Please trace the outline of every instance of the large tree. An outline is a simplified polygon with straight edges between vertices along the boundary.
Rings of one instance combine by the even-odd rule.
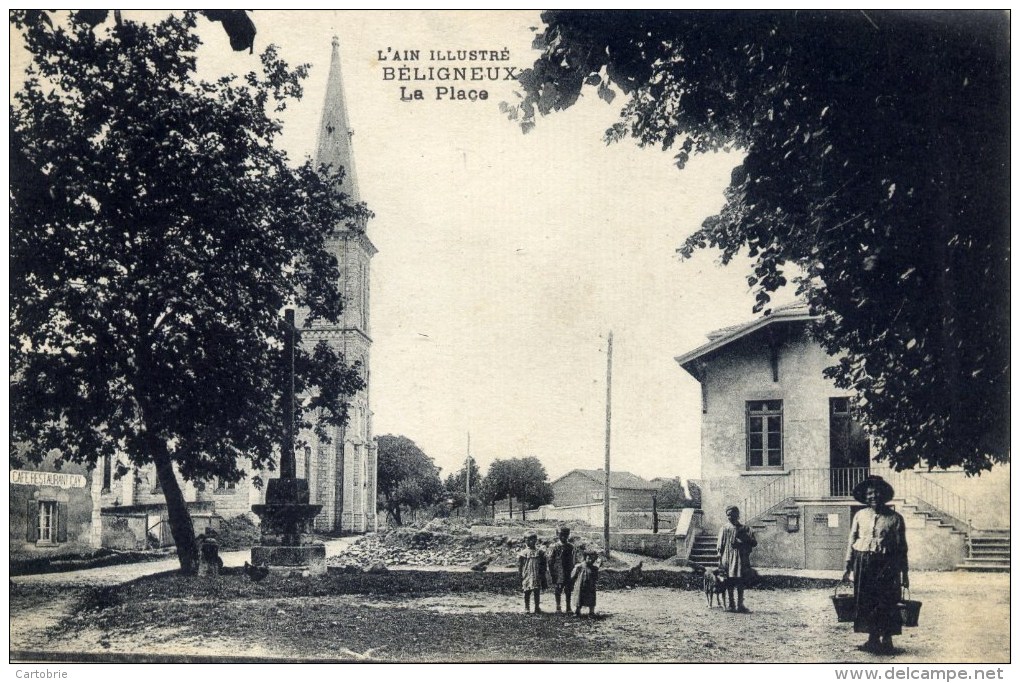
[[[523,100],[506,110],[528,130],[537,115],[572,106],[587,85],[609,102],[619,89],[625,96],[620,121],[606,133],[609,141],[631,136],[640,143],[675,150],[680,169],[693,154],[733,148],[744,154],[726,193],[726,205],[679,247],[684,258],[705,247],[719,247],[724,264],[745,249],[755,261],[747,282],[757,291],[754,311],[768,313],[770,294],[791,280],[819,317],[815,335],[838,362],[826,371],[839,387],[855,389],[859,406],[879,446],[878,455],[899,468],[962,466],[972,474],[1009,460],[1009,19],[1007,13],[817,12],[557,12],[544,13],[545,28],[534,41],[543,54],[522,76]]]
[[[187,13],[150,25],[125,21],[100,29],[72,14],[66,26],[53,29],[43,23],[21,24],[32,63],[11,108],[10,263],[11,458],[37,461],[54,450],[65,460],[92,465],[105,456],[125,455],[135,467],[154,464],[183,571],[192,571],[195,557],[194,531],[178,481],[239,480],[252,470],[274,469],[283,435],[283,369],[281,310],[288,305],[304,306],[312,319],[338,321],[342,308],[338,266],[328,244],[342,230],[360,230],[367,213],[336,190],[341,175],[305,164],[295,169],[275,144],[282,125],[266,109],[282,110],[288,100],[300,96],[305,67],[290,69],[270,47],[261,57],[261,72],[207,82],[195,79],[196,15]],[[324,345],[296,350],[296,388],[312,398],[296,406],[298,425],[320,429],[345,422],[348,396],[364,385],[357,370]]]
[[[440,470],[428,456],[410,439],[404,436],[384,435],[377,438],[377,486],[382,506],[399,525],[403,523],[402,512],[417,510],[440,501],[445,493],[440,477]]]
[[[553,502],[553,494],[551,486],[548,482],[545,468],[535,456],[503,460],[497,459],[493,461],[486,476],[484,488],[485,498],[490,503],[507,498],[509,511],[511,518],[513,513],[513,499],[518,500],[522,506],[522,519],[525,518],[527,506],[535,507]]]

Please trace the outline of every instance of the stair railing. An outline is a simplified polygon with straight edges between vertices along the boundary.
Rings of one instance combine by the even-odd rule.
[[[881,471],[880,475],[888,481],[895,489],[897,498],[915,499],[932,508],[934,512],[949,518],[951,523],[962,530],[971,531],[971,526],[966,499],[924,476],[922,472],[908,471],[897,472],[890,469]]]
[[[887,480],[895,489],[897,498],[914,499],[932,508],[934,512],[950,518],[954,525],[966,530],[971,529],[965,499],[915,471],[897,472],[891,469],[881,469],[877,471],[869,467],[829,468],[795,469],[780,473],[771,481],[744,499],[740,514],[747,524],[769,513],[785,501],[792,498],[849,498],[855,486],[871,474],[878,474]]]

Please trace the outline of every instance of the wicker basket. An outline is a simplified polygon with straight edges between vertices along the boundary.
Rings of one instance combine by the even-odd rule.
[[[902,597],[897,606],[898,606],[904,626],[909,627],[917,627],[922,604],[922,602],[910,599],[909,589],[904,589],[906,597]]]
[[[852,591],[852,585],[848,582],[844,581],[837,584],[832,597],[832,601],[836,612],[838,622],[854,622],[856,610],[855,597]],[[841,593],[840,590],[843,586],[850,589],[849,593],[845,592]]]

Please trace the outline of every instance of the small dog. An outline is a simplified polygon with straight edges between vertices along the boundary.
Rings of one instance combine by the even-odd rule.
[[[710,572],[706,572],[704,576],[704,591],[709,609],[713,606],[713,595],[719,607],[724,607],[723,596],[725,590],[728,582],[728,577],[724,571],[718,568]]]

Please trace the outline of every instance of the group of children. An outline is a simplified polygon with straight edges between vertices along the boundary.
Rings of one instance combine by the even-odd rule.
[[[562,599],[566,601],[566,611],[570,613],[572,593],[576,595],[575,615],[580,616],[583,607],[589,607],[589,616],[594,616],[596,603],[596,588],[599,569],[598,564],[599,552],[594,550],[579,550],[569,541],[570,529],[561,525],[557,531],[557,541],[549,551],[538,547],[537,533],[529,533],[525,538],[526,547],[518,556],[518,569],[524,594],[525,612],[531,612],[531,599],[534,598],[534,613],[541,613],[540,600],[542,590],[552,583],[556,605],[556,612],[562,612]]]
[[[534,613],[541,613],[540,602],[541,592],[552,582],[557,612],[562,612],[561,599],[565,597],[567,613],[571,612],[571,595],[576,592],[576,615],[580,616],[582,607],[589,607],[589,615],[594,616],[599,556],[597,550],[579,550],[569,542],[570,529],[561,525],[557,530],[557,541],[549,551],[538,547],[538,535],[532,532],[525,537],[526,547],[518,556],[518,569],[524,594],[525,612],[531,612],[531,599],[534,598]],[[725,512],[729,523],[720,532],[716,549],[720,557],[719,567],[714,573],[720,588],[728,593],[730,612],[749,612],[744,603],[744,585],[755,573],[750,564],[749,555],[758,542],[750,528],[740,523],[740,510],[735,506],[728,506]],[[734,602],[734,588],[738,598]]]

